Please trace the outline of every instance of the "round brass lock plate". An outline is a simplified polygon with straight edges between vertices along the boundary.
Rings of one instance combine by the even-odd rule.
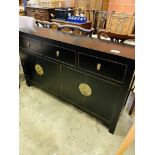
[[[41,66],[42,65],[36,64],[35,66],[35,70],[37,74],[41,76],[42,75],[44,74],[43,69]]]
[[[92,94],[92,90],[91,90],[90,86],[84,83],[82,83],[79,85],[79,89],[82,95],[86,96],[90,96]]]

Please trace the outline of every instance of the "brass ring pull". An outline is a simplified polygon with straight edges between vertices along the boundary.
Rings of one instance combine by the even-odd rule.
[[[44,74],[43,69],[41,66],[42,65],[36,64],[35,66],[35,70],[37,74],[41,76],[42,75]]]
[[[97,63],[97,70],[100,70],[101,68],[101,64],[99,63]]]
[[[56,56],[59,57],[60,53],[59,51],[56,51]]]
[[[86,96],[90,96],[92,93],[92,91],[89,85],[85,83],[81,83],[79,86],[79,91],[80,91],[82,95]]]

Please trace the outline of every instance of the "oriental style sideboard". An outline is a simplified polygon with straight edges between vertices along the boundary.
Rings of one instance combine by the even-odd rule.
[[[108,127],[110,133],[114,133],[120,114],[126,102],[134,78],[135,60],[134,61],[135,50],[134,46],[100,40],[84,36],[78,36],[71,34],[65,34],[65,33],[37,27],[35,32],[20,31],[19,34],[20,52],[20,56],[26,80],[28,86],[34,85],[52,94],[53,94],[71,104],[101,121],[104,125]]]

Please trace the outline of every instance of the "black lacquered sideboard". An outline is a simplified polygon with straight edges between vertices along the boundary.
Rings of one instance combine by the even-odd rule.
[[[134,78],[135,60],[134,61],[135,50],[134,46],[110,42],[108,41],[103,41],[93,38],[82,36],[76,36],[72,34],[66,34],[62,32],[53,31],[49,29],[40,28],[36,28],[36,31],[28,33],[20,31],[19,34],[19,41],[20,57],[26,80],[27,86],[34,85],[56,96],[77,107],[101,121],[104,125],[108,127],[110,133],[114,133],[120,114],[126,102]]]

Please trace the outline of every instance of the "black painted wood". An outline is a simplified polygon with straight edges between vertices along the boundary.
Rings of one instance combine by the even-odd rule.
[[[134,75],[134,59],[130,59],[133,55],[128,56],[129,51],[134,52],[134,48],[130,46],[110,43],[103,42],[102,50],[102,52],[94,49],[96,42],[100,47],[102,44],[100,41],[95,40],[95,45],[89,45],[90,41],[92,43],[90,38],[86,37],[77,37],[78,46],[75,42],[76,40],[76,36],[72,36],[68,34],[64,34],[59,32],[54,32],[49,35],[51,36],[45,35],[47,30],[42,29],[39,33],[32,34],[30,33],[20,32],[20,56],[23,68],[28,86],[34,84],[40,88],[44,89],[53,94],[55,94],[61,98],[100,120],[109,128],[110,133],[114,133],[117,123],[119,116],[128,96],[130,90]],[[79,91],[79,86],[81,83],[85,83],[91,88],[92,92],[90,96],[81,95],[83,94]],[[110,49],[110,47],[118,49],[119,48],[125,52],[125,54],[121,53],[121,55],[110,54],[107,50],[107,48]],[[44,70],[44,74],[40,76],[36,72],[34,67],[36,64],[40,64]],[[56,37],[56,33],[60,37],[67,38],[63,40],[63,41]],[[97,66],[98,62],[101,64],[101,68],[98,71]],[[80,43],[78,40],[85,41],[85,43]],[[89,46],[89,48],[83,47],[84,44]],[[69,40],[73,38],[74,41]],[[43,36],[39,34],[45,34]],[[103,52],[105,48],[106,52]],[[59,51],[59,54],[56,52]]]
[[[57,94],[58,94],[60,89],[59,76],[59,67],[57,62],[53,62],[48,60],[43,59],[35,55],[33,55],[29,53],[26,53],[29,51],[23,50],[20,53],[21,60],[23,65],[24,65],[24,70],[26,75],[30,81],[34,81],[34,82],[48,90]],[[38,75],[35,70],[35,65],[38,64],[43,68],[43,75]]]
[[[97,57],[95,57],[88,55],[83,54],[79,54],[79,67],[83,69],[85,69],[89,71],[93,72],[97,74],[99,74],[108,78],[115,79],[113,80],[123,81],[124,79],[127,67],[125,64],[119,63],[105,59],[101,59]],[[100,70],[97,70],[97,64],[100,64],[101,65]],[[92,65],[87,65],[90,64]]]

